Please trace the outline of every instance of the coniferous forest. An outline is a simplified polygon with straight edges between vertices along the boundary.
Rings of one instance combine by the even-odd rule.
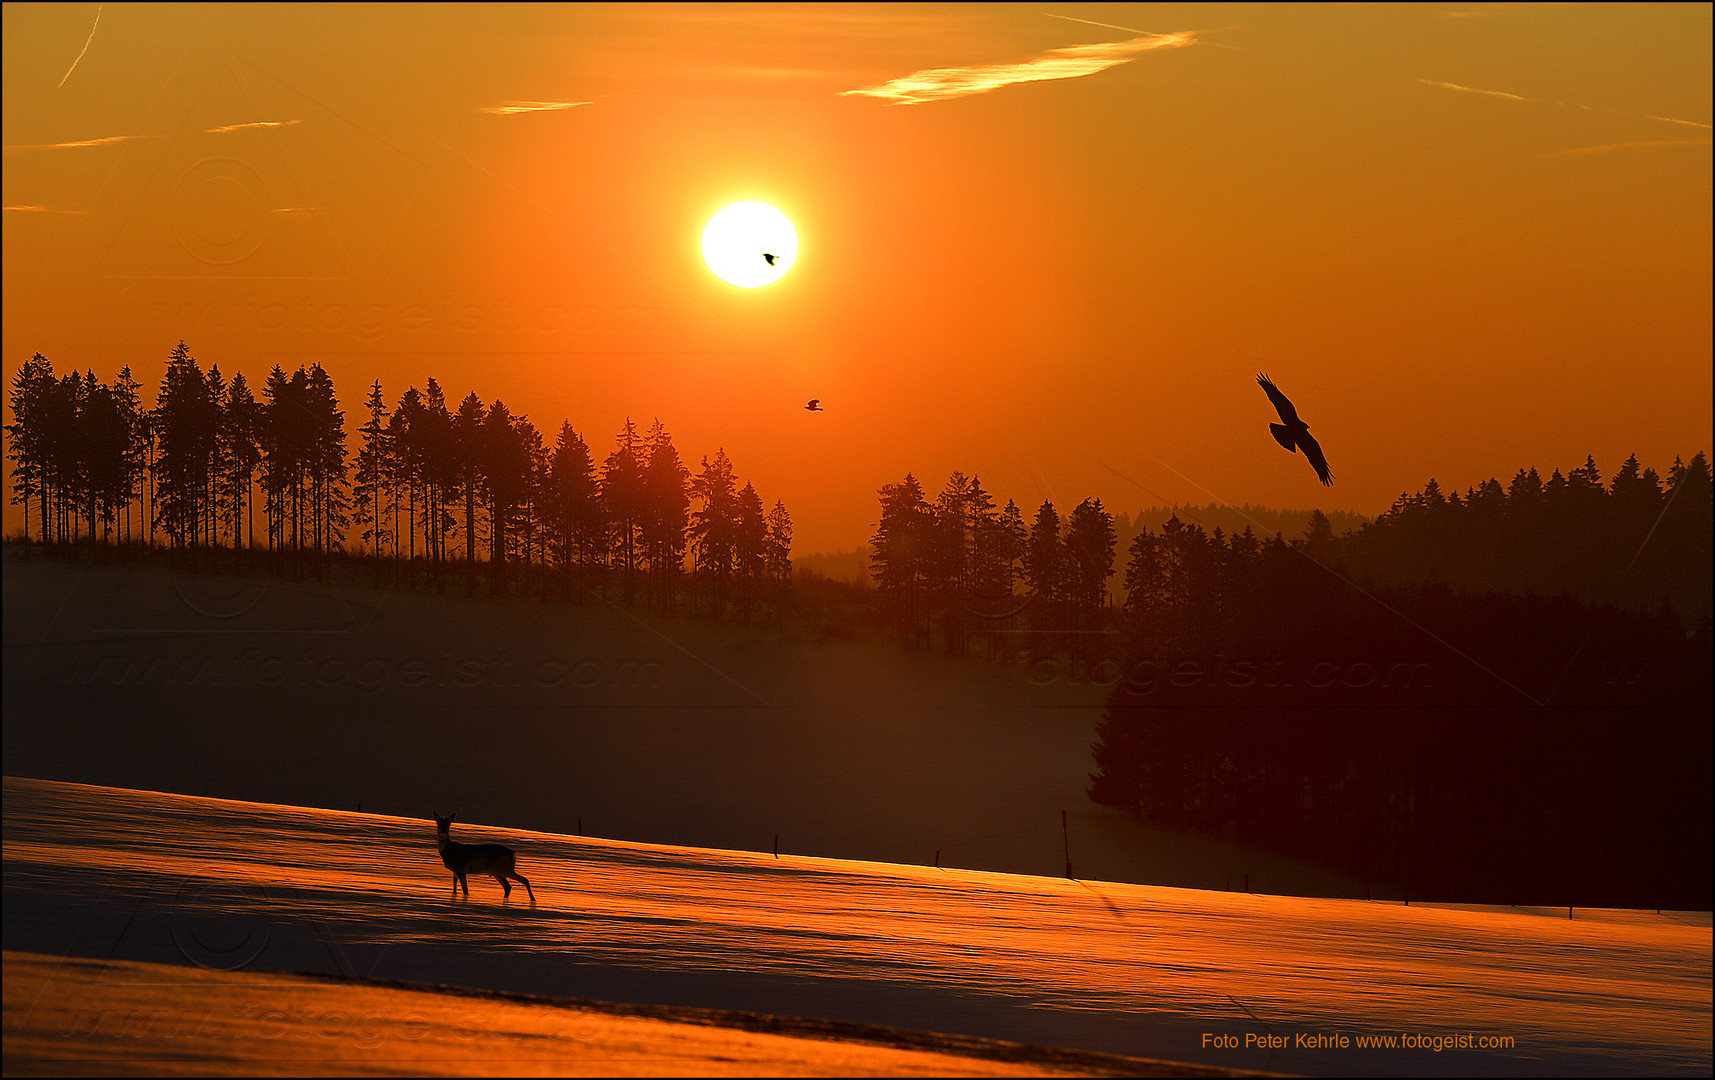
[[[183,342],[171,354],[151,408],[128,367],[107,383],[34,356],[11,380],[13,500],[25,509],[25,545],[66,557],[90,547],[116,558],[158,549],[188,568],[324,577],[336,562],[392,587],[621,600],[664,612],[782,623],[788,610],[811,629],[848,637],[861,626],[905,644],[1026,666],[1033,680],[1069,673],[1111,689],[1096,736],[1090,799],[1134,816],[1337,864],[1373,883],[1378,894],[1510,903],[1690,907],[1710,906],[1711,474],[1702,452],[1660,474],[1630,457],[1605,484],[1594,460],[1544,480],[1534,467],[1449,495],[1434,481],[1342,535],[1320,510],[1295,538],[1168,517],[1159,527],[1113,515],[1094,497],[1062,513],[1049,501],[1029,513],[958,471],[933,498],[914,475],[883,486],[868,552],[872,588],[792,574],[790,515],[739,479],[723,450],[689,470],[659,420],[644,433],[628,418],[603,458],[566,422],[549,442],[527,417],[470,392],[454,407],[433,378],[389,402],[379,381],[364,396],[354,439],[325,369],[271,370],[260,388],[197,362]]]
[[[976,478],[957,473],[932,501],[914,476],[883,487],[871,566],[880,616],[902,641],[1025,666],[1033,682],[1065,677],[1112,687],[1095,745],[1090,799],[1167,826],[1207,833],[1342,866],[1372,882],[1378,895],[1556,905],[1708,908],[1711,896],[1711,474],[1701,452],[1660,476],[1630,457],[1605,486],[1593,461],[1543,482],[1535,468],[1448,497],[1434,481],[1359,528],[1337,537],[1326,515],[1314,511],[1301,538],[1208,530],[1177,517],[1134,534],[1117,584],[1114,522],[1097,499],[1085,499],[1063,520],[1047,501],[1028,520],[1012,501],[999,510]]]
[[[1378,895],[1523,904],[1707,909],[1710,904],[1711,785],[1710,474],[1703,454],[1675,466],[1665,486],[1632,459],[1605,488],[1593,463],[1543,484],[1528,470],[1504,493],[1493,480],[1466,497],[1444,497],[1434,484],[1356,532],[1338,538],[1317,518],[1298,541],[1222,535],[1174,520],[1131,544],[1118,626],[1123,644],[1097,737],[1091,799],[1161,824],[1231,838],[1342,866],[1372,882]]]
[[[469,392],[454,408],[435,379],[407,389],[390,408],[379,380],[367,390],[354,447],[331,379],[321,366],[270,371],[258,394],[240,373],[227,380],[214,364],[204,371],[183,342],[170,354],[154,407],[145,409],[129,366],[106,384],[89,372],[58,375],[40,353],[20,369],[11,384],[13,501],[25,509],[25,538],[62,552],[87,542],[127,550],[164,547],[191,567],[266,567],[279,574],[325,576],[334,557],[362,558],[378,584],[476,590],[480,579],[492,593],[557,592],[572,600],[613,593],[668,613],[687,605],[706,614],[778,618],[790,573],[791,517],[781,501],[768,510],[753,484],[741,481],[723,450],[688,470],[660,420],[643,433],[629,417],[602,462],[568,421],[560,425],[550,444],[528,418]]]

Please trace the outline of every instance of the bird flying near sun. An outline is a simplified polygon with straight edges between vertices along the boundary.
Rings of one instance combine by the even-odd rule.
[[[819,403],[819,399],[811,399],[804,408],[809,411],[824,411]]]
[[[714,215],[705,227],[702,239],[702,251],[710,271],[733,286],[750,289],[772,284],[786,274],[795,262],[798,246],[797,232],[786,215],[771,205],[754,200],[730,204]]]
[[[1333,478],[1319,444],[1309,433],[1308,425],[1300,420],[1292,403],[1272,382],[1266,374],[1258,373],[1257,381],[1276,408],[1283,423],[1269,425],[1272,435],[1285,449],[1295,452],[1300,448],[1324,485],[1331,485]]]

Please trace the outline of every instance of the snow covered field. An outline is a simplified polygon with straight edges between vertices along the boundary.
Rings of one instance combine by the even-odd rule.
[[[539,1075],[732,1076],[974,1076],[1193,1075],[1183,1066],[994,1042],[690,1010],[535,1001],[486,992],[414,989],[132,962],[74,960],[11,952],[5,954],[5,1075],[351,1075],[364,1073],[493,1076]]]
[[[472,881],[472,899],[450,900],[430,821],[18,779],[5,780],[4,947],[9,951],[173,964],[188,971],[309,972],[861,1022],[1214,1065],[1328,1075],[1708,1074],[1711,1067],[1711,936],[1709,914],[1518,909],[1292,898],[609,841],[455,823],[455,839],[510,843],[540,902],[503,901],[493,880]],[[1445,1037],[1421,1047],[1359,1048],[1359,1038]],[[1299,1036],[1331,1036],[1324,1048],[1301,1048]],[[1459,1045],[1459,1037],[1503,1041],[1501,1048]]]

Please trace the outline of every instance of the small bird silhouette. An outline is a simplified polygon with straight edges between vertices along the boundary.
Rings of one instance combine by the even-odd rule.
[[[1257,378],[1258,384],[1263,388],[1280,415],[1283,424],[1269,424],[1272,435],[1284,448],[1294,452],[1301,449],[1324,485],[1331,485],[1333,478],[1319,444],[1309,433],[1308,425],[1300,420],[1292,403],[1272,382],[1266,374],[1258,373]]]
[[[819,399],[811,399],[805,407],[806,410],[811,411],[824,411],[819,404]]]
[[[776,265],[776,261],[779,257],[778,255],[766,252],[761,255],[770,266]]]

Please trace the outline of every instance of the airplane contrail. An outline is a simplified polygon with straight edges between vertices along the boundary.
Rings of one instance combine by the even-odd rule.
[[[1622,116],[1638,117],[1690,127],[1709,129],[1711,124],[1650,114],[1637,114],[1611,108],[1550,99],[1530,97],[1509,92],[1477,88],[1454,83],[1420,78],[1418,82],[1433,87],[1527,103],[1544,104],[1590,112],[1599,112]]]
[[[1090,25],[1124,31],[1137,34],[1148,34],[1153,32],[1143,30],[1098,22],[1090,20],[1057,14],[1049,12],[1041,12],[1041,14],[1051,17],[1083,23]]]
[[[1544,154],[1543,157],[1554,158],[1578,155],[1593,154],[1619,150],[1682,146],[1711,145],[1711,139],[1694,140],[1656,140],[1623,142],[1571,149]]]
[[[97,29],[101,12],[103,5],[98,4],[98,9],[96,14],[95,21],[82,49],[56,88],[62,88],[67,80],[87,51]]]

